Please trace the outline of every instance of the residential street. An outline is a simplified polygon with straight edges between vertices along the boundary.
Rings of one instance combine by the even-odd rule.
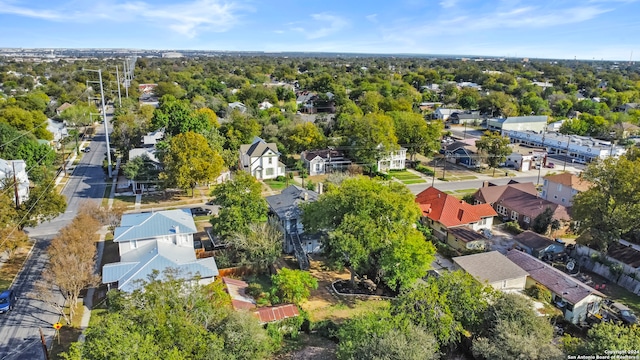
[[[106,145],[103,124],[97,130],[95,137],[90,143],[91,152],[84,153],[79,164],[75,168],[62,193],[66,196],[68,205],[66,212],[51,222],[44,223],[34,228],[26,229],[31,239],[35,240],[35,245],[32,253],[12,287],[17,293],[18,299],[15,309],[9,313],[0,315],[0,359],[22,359],[29,360],[44,359],[38,328],[42,328],[49,344],[54,334],[52,326],[59,318],[58,314],[41,301],[35,299],[32,293],[34,283],[46,265],[46,248],[59,229],[65,226],[74,218],[81,203],[86,200],[101,201],[106,187],[106,176],[101,166],[106,152]]]

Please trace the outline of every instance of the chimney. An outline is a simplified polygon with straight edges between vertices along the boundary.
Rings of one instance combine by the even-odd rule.
[[[178,234],[180,233],[180,229],[178,225],[174,226],[174,231],[177,235]]]
[[[489,186],[489,182],[487,181],[483,181],[482,187],[485,188],[483,187],[487,187]]]

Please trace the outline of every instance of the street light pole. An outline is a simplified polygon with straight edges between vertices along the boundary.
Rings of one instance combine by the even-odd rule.
[[[83,69],[83,71],[97,72],[99,76],[100,89],[101,97],[101,103],[103,120],[104,124],[107,151],[108,171],[108,177],[112,179],[112,168],[110,147],[109,138],[108,125],[107,121],[106,110],[103,85],[102,80],[101,68],[97,70],[87,69]]]

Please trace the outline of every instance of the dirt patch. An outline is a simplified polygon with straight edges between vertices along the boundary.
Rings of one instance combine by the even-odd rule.
[[[297,344],[299,348],[276,357],[279,360],[331,360],[336,359],[336,352],[337,344],[334,342],[324,337],[314,334],[309,334],[301,333]]]
[[[348,271],[333,271],[325,267],[323,261],[317,260],[311,260],[310,262],[311,266],[309,271],[318,281],[318,289],[312,291],[309,300],[302,305],[303,309],[311,313],[319,309],[322,309],[339,303],[339,299],[330,291],[331,283],[337,280],[344,279],[350,279],[350,275]]]

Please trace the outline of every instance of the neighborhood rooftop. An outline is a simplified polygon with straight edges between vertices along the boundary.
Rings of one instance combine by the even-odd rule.
[[[548,175],[543,178],[546,180],[566,186],[570,187],[578,191],[584,191],[588,190],[591,186],[591,184],[585,180],[573,174],[569,173],[562,173],[558,174]]]
[[[530,277],[556,294],[561,294],[562,298],[573,304],[577,303],[584,299],[592,293],[605,298],[605,295],[575,279],[559,270],[519,250],[511,250],[507,253],[506,257],[521,268],[528,272]]]
[[[415,200],[422,211],[422,215],[439,222],[448,227],[463,225],[479,221],[485,217],[492,217],[497,215],[495,211],[489,204],[471,205],[462,200],[460,200],[433,187],[430,187],[417,195]]]
[[[308,190],[295,185],[291,185],[284,189],[280,194],[269,196],[265,198],[271,210],[277,214],[278,218],[283,219],[296,218],[301,213],[300,204],[305,202],[316,201],[318,197],[318,193],[314,191]]]
[[[499,281],[515,279],[528,275],[527,271],[518,266],[498,251],[487,252],[452,258],[460,267],[480,281],[483,282],[493,283]]]
[[[514,237],[514,240],[532,249],[537,249],[544,248],[554,243],[554,241],[544,236],[529,230],[527,230],[519,234]]]
[[[175,210],[168,210],[156,212],[129,214],[123,214],[121,221],[121,226],[114,229],[114,242],[129,241],[139,239],[145,239],[180,233],[196,233],[197,231],[192,215],[189,209],[177,209]]]

